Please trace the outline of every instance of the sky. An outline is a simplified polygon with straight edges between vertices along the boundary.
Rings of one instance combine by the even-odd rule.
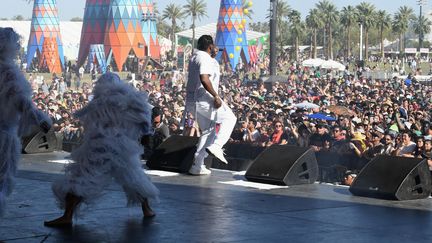
[[[394,14],[400,6],[405,5],[414,8],[415,12],[419,13],[419,7],[417,4],[417,0],[337,0],[329,0],[332,2],[340,9],[345,6],[350,5],[356,5],[363,1],[373,3],[377,9],[389,11],[388,12]],[[2,4],[0,10],[0,18],[11,18],[16,15],[21,15],[26,18],[31,18],[32,10],[32,4],[28,4],[26,0],[0,0]],[[83,17],[85,4],[85,0],[58,0],[59,16],[61,21],[67,21],[74,17]],[[265,21],[270,0],[252,0],[253,4],[252,8],[254,12],[253,21]],[[218,12],[220,1],[214,0],[207,0],[208,16],[201,19],[197,24],[206,24],[216,22],[218,17]],[[301,1],[285,0],[292,8],[301,12],[303,19],[319,0],[305,0]],[[174,2],[181,5],[186,4],[187,0],[157,0],[158,8],[161,10],[169,4]],[[432,8],[432,0],[430,0],[428,4],[422,8],[426,11]],[[186,25],[190,24],[190,18],[185,20]]]

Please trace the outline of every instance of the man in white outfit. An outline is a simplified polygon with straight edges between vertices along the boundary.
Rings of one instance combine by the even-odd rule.
[[[197,49],[189,62],[189,73],[187,86],[186,105],[186,112],[191,112],[194,116],[201,130],[201,134],[194,157],[194,162],[188,173],[194,175],[207,175],[212,172],[204,166],[204,160],[210,153],[223,162],[228,163],[224,156],[222,148],[229,139],[236,122],[236,118],[231,110],[222,100],[217,93],[219,85],[220,73],[219,64],[214,58],[217,52],[217,47],[214,45],[212,37],[208,35],[202,35],[198,41]],[[216,135],[216,124],[220,124],[218,133]]]

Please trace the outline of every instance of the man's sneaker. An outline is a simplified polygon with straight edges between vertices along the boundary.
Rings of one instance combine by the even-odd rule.
[[[222,149],[222,148],[217,145],[215,145],[213,144],[206,148],[206,151],[207,153],[212,155],[221,161],[226,164],[228,164],[228,161],[225,159],[223,150]]]
[[[192,166],[189,171],[189,174],[194,175],[207,175],[211,174],[211,170],[207,169],[203,164],[201,167],[198,167]]]

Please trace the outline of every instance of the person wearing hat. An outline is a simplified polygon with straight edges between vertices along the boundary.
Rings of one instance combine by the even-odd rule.
[[[385,150],[385,146],[381,143],[381,134],[380,134],[376,132],[372,132],[371,135],[372,142],[372,146],[368,147],[364,152],[363,155],[366,159],[370,160],[377,156],[377,155],[384,154]]]
[[[360,132],[354,132],[352,136],[351,141],[349,144],[349,148],[359,157],[362,157],[363,153],[366,149],[367,147],[365,142],[366,138],[367,137]]]
[[[316,131],[310,136],[309,141],[309,146],[311,146],[316,152],[321,150],[324,146],[324,142],[327,141],[331,141],[331,136],[328,134],[326,126],[324,123],[319,123],[314,127],[316,127]]]

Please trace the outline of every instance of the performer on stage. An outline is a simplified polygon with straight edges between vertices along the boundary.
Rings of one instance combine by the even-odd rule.
[[[201,130],[201,135],[197,146],[197,150],[194,157],[194,162],[189,172],[191,175],[207,175],[211,173],[204,165],[204,160],[210,153],[223,162],[228,163],[224,156],[222,148],[229,139],[236,122],[236,117],[228,106],[222,101],[217,92],[219,87],[220,69],[218,62],[214,58],[217,53],[217,47],[214,45],[212,37],[208,35],[202,35],[198,41],[197,49],[189,62],[189,73],[187,86],[186,107],[186,114],[189,112],[193,114]],[[221,124],[218,132],[216,135],[216,123]]]
[[[151,114],[146,95],[137,91],[132,87],[121,81],[117,75],[108,73],[101,76],[97,82],[93,92],[94,98],[88,105],[75,114],[83,124],[84,128],[83,144],[70,154],[74,162],[66,167],[65,178],[53,183],[53,191],[60,206],[64,211],[64,215],[57,219],[45,222],[45,226],[54,227],[72,226],[72,218],[77,208],[83,203],[90,204],[100,197],[103,191],[110,183],[113,178],[121,185],[127,197],[128,205],[140,204],[145,217],[151,217],[155,215],[148,203],[148,199],[158,200],[159,191],[152,183],[150,179],[144,172],[141,165],[140,156],[143,150],[139,142],[141,135],[151,133]]]
[[[31,99],[32,91],[30,85],[16,64],[15,60],[20,49],[20,36],[11,28],[0,28],[0,216],[4,215],[6,197],[12,192],[13,186],[13,182],[21,152],[21,144],[20,137],[28,134],[31,130],[33,126],[40,126],[46,133],[51,128],[51,121],[48,116],[36,108]]]

